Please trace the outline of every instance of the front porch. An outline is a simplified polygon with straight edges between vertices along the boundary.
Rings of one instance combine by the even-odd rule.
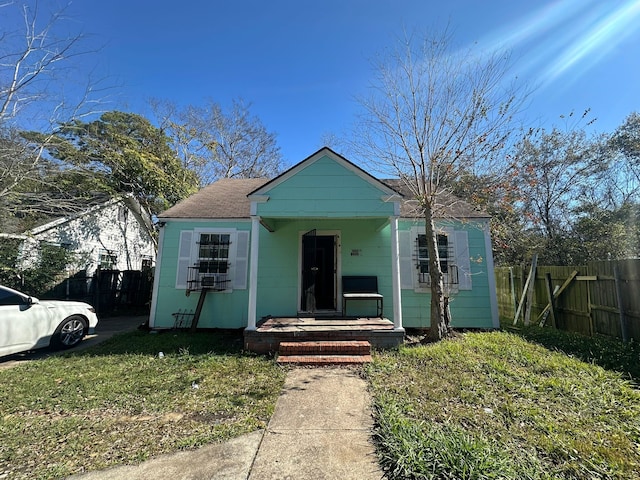
[[[257,353],[274,353],[279,351],[280,342],[364,341],[368,341],[375,348],[393,348],[399,346],[404,341],[404,330],[394,329],[394,324],[388,319],[380,317],[368,317],[352,318],[315,316],[317,317],[268,317],[260,320],[255,330],[245,329],[244,334],[244,348],[249,351]]]

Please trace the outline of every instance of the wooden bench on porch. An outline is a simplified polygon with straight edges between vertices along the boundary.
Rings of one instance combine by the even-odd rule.
[[[378,292],[377,276],[342,276],[342,313],[346,316],[346,310],[347,300],[375,300],[377,309],[377,317],[383,317],[383,295]]]

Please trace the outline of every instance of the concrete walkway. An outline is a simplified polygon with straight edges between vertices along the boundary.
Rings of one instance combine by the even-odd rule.
[[[372,421],[369,396],[364,382],[355,370],[344,368],[295,368],[288,373],[284,387],[266,431],[255,432],[222,444],[210,445],[197,450],[161,456],[135,466],[126,466],[70,477],[77,480],[155,479],[190,480],[218,479],[239,480],[330,480],[378,480],[384,477],[379,467],[371,439]]]

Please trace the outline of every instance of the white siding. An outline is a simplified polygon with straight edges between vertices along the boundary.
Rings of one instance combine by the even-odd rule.
[[[97,269],[101,252],[108,252],[117,258],[114,268],[121,270],[141,270],[143,259],[148,259],[155,263],[155,253],[154,244],[146,229],[138,223],[136,216],[121,202],[110,202],[104,206],[95,208],[84,214],[72,219],[52,223],[50,227],[45,229],[35,229],[34,237],[39,241],[43,241],[65,246],[76,255],[74,262],[70,267],[75,271],[86,269],[90,275]]]

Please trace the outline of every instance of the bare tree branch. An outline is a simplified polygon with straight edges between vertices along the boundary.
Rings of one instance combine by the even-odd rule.
[[[169,102],[162,102],[155,100],[151,104],[160,120],[161,128],[171,137],[173,146],[181,158],[184,166],[196,172],[203,186],[221,178],[231,178],[272,177],[282,170],[282,158],[274,133],[268,132],[260,120],[251,114],[250,105],[240,100],[234,100],[230,108],[226,111],[217,103],[210,101],[203,107],[190,106],[181,110]]]
[[[0,10],[14,23],[15,29],[2,32],[0,44],[0,222],[2,231],[8,222],[61,210],[71,213],[85,206],[86,194],[78,195],[66,185],[59,183],[57,175],[68,166],[49,157],[47,151],[61,123],[95,113],[104,100],[96,97],[105,93],[105,88],[99,82],[93,83],[86,73],[73,78],[88,78],[85,88],[67,80],[77,66],[74,60],[93,51],[85,48],[85,36],[81,33],[71,33],[63,28],[69,19],[67,14],[70,3],[57,10],[50,10],[48,3],[40,3],[36,0],[23,0],[0,4]],[[27,141],[19,131],[41,129],[42,134]],[[71,90],[72,98],[66,98],[65,90]]]

